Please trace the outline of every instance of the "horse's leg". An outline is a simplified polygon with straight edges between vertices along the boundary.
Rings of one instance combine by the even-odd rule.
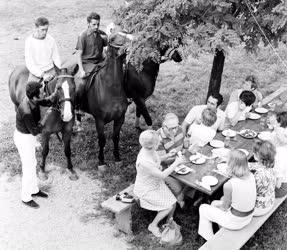
[[[113,137],[112,137],[114,145],[114,153],[113,151],[114,157],[116,162],[120,162],[121,161],[119,151],[119,147],[120,131],[125,119],[125,114],[124,112],[120,118],[121,119],[114,120],[113,131]]]
[[[141,114],[140,109],[136,104],[136,114],[135,123],[135,127],[138,129],[140,129],[140,118]]]
[[[144,118],[146,123],[150,128],[152,125],[152,121],[146,106],[145,104],[145,100],[142,98],[134,98],[134,101],[137,107],[138,110],[139,108],[139,112]]]
[[[98,157],[99,161],[99,166],[106,165],[104,159],[104,149],[106,142],[106,140],[104,132],[104,125],[105,125],[103,120],[100,120],[95,118],[96,122],[96,126],[98,137],[98,142],[99,148],[100,148]]]
[[[64,144],[64,150],[67,161],[67,169],[69,170],[70,174],[69,178],[72,180],[77,180],[78,178],[78,177],[75,171],[74,171],[71,159],[71,146],[70,148],[71,141],[72,131],[65,131],[65,129],[63,133],[62,131],[62,137]]]
[[[48,178],[46,173],[45,171],[46,159],[49,152],[49,147],[50,133],[42,133],[42,157],[40,165],[40,170],[39,175],[40,179],[45,180]]]

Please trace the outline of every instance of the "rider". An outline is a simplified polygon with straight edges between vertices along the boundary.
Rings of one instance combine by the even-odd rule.
[[[94,12],[92,12],[87,18],[87,22],[88,26],[87,30],[86,30],[79,35],[76,47],[77,53],[77,61],[79,68],[79,74],[82,79],[77,92],[77,102],[80,107],[80,101],[85,89],[86,80],[89,75],[97,68],[99,63],[100,63],[104,60],[103,55],[103,49],[107,44],[108,38],[105,32],[99,29],[100,21],[100,15]]]
[[[59,54],[57,45],[53,37],[47,34],[49,26],[49,22],[47,18],[43,17],[40,17],[35,20],[35,30],[33,34],[28,37],[25,42],[25,58],[26,66],[30,72],[29,75],[28,82],[33,81],[39,81],[43,78],[44,82],[47,82],[51,80],[56,76],[56,72],[55,67],[61,68],[61,60]]]

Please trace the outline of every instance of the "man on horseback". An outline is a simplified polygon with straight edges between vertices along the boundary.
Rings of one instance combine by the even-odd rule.
[[[29,75],[28,82],[33,81],[40,81],[41,78],[46,82],[50,81],[56,76],[56,72],[55,67],[61,68],[61,60],[59,54],[57,45],[53,37],[47,34],[49,26],[49,22],[47,18],[43,17],[38,17],[35,22],[35,32],[26,39],[25,44],[25,58],[26,66],[30,72]]]
[[[100,67],[99,64],[104,61],[103,54],[103,50],[106,45],[107,47],[107,41],[108,39],[106,33],[99,29],[100,21],[100,15],[94,12],[92,12],[87,18],[87,22],[88,26],[87,30],[86,30],[79,35],[76,47],[77,53],[77,61],[79,68],[79,74],[81,78],[81,81],[78,87],[76,104],[78,104],[77,110],[81,105],[81,98],[84,93],[87,80],[91,73],[96,71]],[[79,122],[77,121],[78,130],[79,132]]]
[[[33,208],[37,208],[40,206],[34,201],[32,196],[36,196],[44,198],[48,198],[48,195],[39,189],[37,183],[36,169],[37,163],[35,152],[36,142],[36,135],[40,133],[46,121],[48,114],[45,115],[41,122],[39,122],[41,118],[40,113],[40,106],[51,106],[56,99],[58,87],[57,85],[54,93],[45,99],[40,99],[40,90],[42,86],[39,82],[29,82],[26,86],[26,96],[17,108],[16,115],[16,129],[14,133],[14,141],[20,156],[22,164],[22,183],[21,198],[23,203],[28,206]]]

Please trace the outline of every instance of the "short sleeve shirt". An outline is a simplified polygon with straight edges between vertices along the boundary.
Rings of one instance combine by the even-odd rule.
[[[99,30],[98,32],[91,32],[90,30],[86,30],[79,35],[76,47],[76,50],[82,50],[82,62],[84,63],[88,63],[90,62],[95,63],[99,62],[103,60],[103,56],[102,55],[103,49],[107,44],[106,40],[101,37],[100,35],[106,35],[103,31]]]
[[[201,119],[202,111],[207,108],[207,105],[197,105],[192,108],[187,115],[184,121],[189,124],[194,124],[192,123],[199,124],[201,123]],[[215,123],[210,127],[214,129],[215,130],[223,130],[225,122],[225,111],[224,113],[221,109],[217,108],[217,119]]]

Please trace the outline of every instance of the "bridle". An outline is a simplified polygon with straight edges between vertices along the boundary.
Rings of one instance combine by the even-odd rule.
[[[52,107],[52,109],[60,113],[61,113],[61,109],[60,107],[61,103],[66,102],[70,102],[73,108],[73,103],[71,98],[64,98],[58,99],[57,97],[57,100],[56,105]],[[73,78],[74,80],[74,76],[68,75],[64,74],[66,75],[59,75],[54,78],[56,81],[56,79],[65,78]],[[50,96],[50,93],[49,94]]]

